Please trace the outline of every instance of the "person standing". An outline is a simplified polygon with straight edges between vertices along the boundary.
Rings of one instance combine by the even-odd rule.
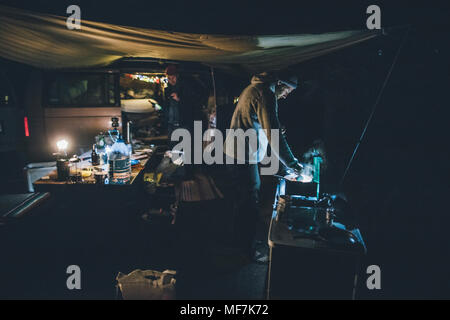
[[[168,85],[165,91],[164,115],[167,127],[169,140],[173,131],[181,127],[189,130],[193,125],[193,120],[192,116],[193,112],[193,104],[192,97],[185,83],[181,78],[175,65],[170,65],[166,68],[165,72],[168,79]]]
[[[194,133],[194,121],[201,120],[201,108],[204,98],[204,94],[203,89],[196,79],[192,77],[185,77],[180,75],[175,65],[169,65],[165,71],[168,81],[168,85],[164,92],[165,100],[163,107],[163,112],[168,133],[169,145],[171,149],[179,142],[171,140],[171,135],[176,129],[181,128],[188,130],[192,138]],[[185,165],[185,179],[192,177],[193,171],[193,165]],[[193,158],[193,146],[191,146],[191,162]]]
[[[298,173],[302,170],[302,166],[292,153],[284,135],[281,131],[281,127],[278,117],[278,107],[277,100],[286,98],[291,92],[297,88],[298,80],[296,76],[276,77],[268,73],[262,73],[252,77],[250,85],[245,88],[240,96],[231,120],[230,129],[241,129],[245,130],[254,129],[257,133],[257,150],[253,150],[256,155],[252,155],[252,148],[246,144],[246,158],[244,164],[235,164],[231,166],[231,177],[235,192],[235,207],[234,240],[238,247],[253,260],[255,252],[255,239],[258,214],[258,208],[260,184],[260,177],[258,164],[261,160],[260,154],[266,152],[268,143],[273,147],[276,143],[276,148],[272,147],[272,151],[279,150],[276,154],[278,159],[282,164]],[[232,138],[229,134],[226,139],[224,148],[226,156],[238,159],[234,143],[230,142]],[[271,129],[279,130],[279,141],[271,141]],[[258,131],[262,129],[267,131],[266,136]]]

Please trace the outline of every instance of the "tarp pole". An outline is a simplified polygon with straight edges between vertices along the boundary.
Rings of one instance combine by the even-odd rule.
[[[217,104],[216,103],[216,88],[215,81],[214,68],[212,67],[210,67],[211,73],[212,83],[213,87],[214,101],[214,110],[216,111]]]
[[[344,181],[349,170],[360,145],[366,133],[368,127],[372,119],[378,105],[380,101],[385,88],[390,77],[393,69],[397,61],[400,52],[405,42],[410,30],[410,25],[408,28],[397,51],[390,68],[386,76],[382,86],[376,100],[374,104],[370,115],[365,125],[361,135],[355,147],[342,178],[339,184],[339,189],[341,189],[343,185]]]

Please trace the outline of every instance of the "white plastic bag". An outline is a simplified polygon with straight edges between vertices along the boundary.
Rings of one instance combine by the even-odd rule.
[[[121,291],[124,300],[173,300],[176,296],[175,286],[176,282],[175,275],[176,277],[176,271],[166,270],[162,272],[151,270],[143,270],[137,269],[127,275],[120,272],[119,273],[116,278],[118,286]]]

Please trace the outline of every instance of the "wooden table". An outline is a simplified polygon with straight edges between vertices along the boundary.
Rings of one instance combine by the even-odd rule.
[[[151,154],[147,157],[139,160],[139,164],[132,166],[131,178],[129,183],[125,184],[96,184],[93,172],[92,172],[90,177],[84,178],[82,182],[60,181],[57,180],[57,174],[56,170],[52,171],[47,177],[49,178],[44,177],[34,182],[33,185],[35,190],[41,192],[49,192],[69,188],[74,188],[82,190],[84,189],[89,190],[94,187],[98,189],[98,187],[111,188],[124,188],[136,185],[138,181],[138,177],[141,177],[145,168],[151,157]],[[80,168],[93,168],[88,161],[83,161],[79,163]]]

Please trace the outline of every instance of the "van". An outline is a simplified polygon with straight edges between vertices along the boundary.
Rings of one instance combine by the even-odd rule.
[[[46,70],[34,69],[30,72],[28,84],[24,93],[26,115],[28,119],[29,131],[29,137],[27,143],[27,157],[30,162],[52,161],[52,155],[56,151],[56,142],[62,138],[69,142],[68,154],[79,154],[88,150],[92,147],[96,135],[111,129],[111,120],[114,116],[119,119],[120,131],[128,120],[132,120],[135,127],[147,121],[134,121],[139,120],[154,119],[164,104],[163,83],[159,89],[149,86],[147,90],[136,91],[129,87],[128,77],[148,82],[154,79],[163,81],[165,67],[169,63],[179,64],[175,61],[165,61],[143,58],[125,58],[108,67],[83,69],[59,70]],[[201,87],[205,94],[205,99],[199,102],[199,108],[207,113],[208,96],[213,94],[213,85],[209,68],[198,63],[185,62],[179,66],[180,75],[187,77]],[[148,134],[155,134],[150,132],[154,124],[154,120],[150,122]],[[141,134],[146,130],[140,130]]]
[[[69,142],[68,154],[77,154],[88,150],[94,142],[94,137],[101,131],[105,131],[111,128],[111,117],[121,118],[121,112],[119,92],[119,71],[115,70],[61,70],[57,71],[33,70],[30,75],[26,96],[26,108],[29,124],[28,159],[32,162],[51,161],[53,152],[56,152],[56,142],[63,139]]]

